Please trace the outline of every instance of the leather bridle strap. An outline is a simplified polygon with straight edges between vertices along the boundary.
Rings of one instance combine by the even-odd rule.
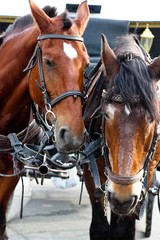
[[[47,39],[57,39],[70,40],[84,42],[84,39],[82,37],[78,36],[72,36],[60,34],[45,34],[47,35],[42,35],[38,36],[37,40],[39,41]]]
[[[69,91],[67,92],[66,92],[58,96],[54,99],[50,101],[50,105],[53,106],[55,105],[62,100],[70,96],[74,96],[72,97],[77,98],[78,96],[82,99],[82,103],[83,105],[85,101],[84,96],[81,92],[77,91]]]
[[[39,42],[42,40],[51,39],[57,39],[70,40],[83,42],[83,38],[78,36],[72,36],[60,34],[48,34],[44,35],[40,35],[37,39],[38,41],[37,54],[38,62],[40,78],[41,84],[40,89],[42,89],[42,93],[44,94],[44,100],[46,105],[50,105],[51,107],[55,105],[62,100],[70,96],[72,96],[75,98],[77,98],[78,96],[82,99],[82,103],[83,105],[85,101],[84,99],[84,95],[79,91],[69,91],[62,94],[58,96],[54,99],[53,100],[49,100],[49,97],[47,93],[45,85],[44,76],[42,65],[42,61],[41,50],[39,46]]]
[[[117,184],[126,185],[134,184],[135,183],[143,179],[144,170],[143,169],[135,175],[133,176],[119,176],[112,173],[109,167],[106,167],[105,169],[108,177],[111,181]]]
[[[65,92],[62,94],[51,100],[49,98],[48,93],[47,93],[44,79],[44,75],[42,65],[42,59],[40,46],[37,50],[37,54],[38,62],[39,72],[40,76],[41,86],[38,85],[40,89],[41,89],[44,96],[44,100],[46,105],[50,105],[51,107],[57,104],[57,103],[70,96],[73,96],[75,98],[80,97],[82,101],[82,103],[83,105],[85,101],[84,96],[80,91],[69,91]],[[37,82],[36,82],[37,84],[39,83]]]
[[[24,71],[31,70],[36,64],[35,56],[36,57],[37,55],[39,70],[41,85],[41,87],[38,82],[37,80],[36,83],[38,87],[39,87],[42,92],[44,96],[45,105],[46,104],[52,106],[56,104],[62,100],[70,96],[73,96],[75,99],[77,96],[81,97],[82,101],[82,103],[83,105],[85,101],[83,93],[82,93],[79,91],[69,91],[62,94],[56,98],[50,101],[49,102],[49,97],[47,93],[45,84],[43,70],[42,65],[42,61],[41,50],[39,45],[41,40],[52,39],[60,39],[67,40],[84,42],[84,40],[82,37],[78,36],[72,36],[60,34],[44,34],[46,35],[41,35],[37,37],[38,42],[36,46],[35,50],[27,66]]]
[[[152,141],[151,146],[148,152],[148,154],[145,161],[144,168],[143,166],[144,171],[146,171],[149,164],[152,159],[153,156],[155,152],[158,140],[157,127],[155,127],[154,135]]]

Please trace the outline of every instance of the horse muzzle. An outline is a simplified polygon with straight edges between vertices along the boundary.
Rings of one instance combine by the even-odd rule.
[[[141,196],[142,188],[143,184],[140,180],[132,184],[128,185],[124,185],[115,183],[110,180],[108,180],[106,187],[106,196],[112,210],[114,212],[119,215],[128,215],[133,212],[134,212],[135,208],[140,200]]]
[[[128,215],[133,212],[138,202],[138,196],[129,196],[131,197],[123,201],[121,201],[119,200],[114,193],[108,192],[108,200],[110,204],[110,206],[113,212],[119,215]]]
[[[56,139],[56,147],[59,153],[74,153],[80,150],[80,149],[84,143],[86,135],[86,131],[84,130],[81,134],[81,135],[77,137],[68,127],[64,126],[63,126],[56,130],[56,135],[55,133]]]

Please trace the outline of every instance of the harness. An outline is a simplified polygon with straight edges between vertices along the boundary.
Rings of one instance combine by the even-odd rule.
[[[105,79],[102,73],[102,63],[101,58],[99,61],[87,77],[88,82],[87,80],[85,87],[85,91],[87,95],[87,99],[88,98],[92,95],[91,100],[86,108],[85,104],[84,107],[83,120],[85,121],[89,114],[90,116],[91,114],[88,130],[88,135],[85,144],[84,149],[80,151],[78,157],[80,160],[80,165],[82,165],[86,163],[89,165],[91,173],[93,177],[94,184],[96,189],[95,194],[96,201],[99,201],[103,195],[104,189],[104,185],[102,185],[100,180],[99,173],[97,166],[97,161],[95,156],[95,152],[99,151],[102,147],[102,142],[101,135],[102,134],[98,133],[98,137],[95,139],[92,138],[92,132],[94,136],[94,134],[92,131],[92,125],[93,125],[98,112],[102,106],[98,106],[94,109],[93,113],[92,111],[94,107],[94,102],[96,98],[96,97],[100,97],[99,94],[100,91],[99,86],[103,85],[103,82]],[[98,115],[99,118],[102,115]],[[101,152],[100,155],[101,157]]]

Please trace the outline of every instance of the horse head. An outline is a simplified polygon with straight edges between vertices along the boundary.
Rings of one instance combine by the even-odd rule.
[[[47,125],[55,134],[56,145],[59,152],[73,152],[78,151],[83,144],[85,139],[85,129],[82,117],[82,104],[84,99],[83,92],[83,78],[85,70],[89,63],[89,57],[83,41],[82,36],[87,24],[89,16],[89,10],[86,1],[80,4],[77,10],[77,15],[75,19],[71,19],[66,12],[52,18],[46,15],[44,11],[40,9],[37,5],[30,0],[30,6],[33,17],[35,21],[35,29],[39,34],[38,41],[32,60],[35,64],[30,73],[29,82],[29,88],[30,94],[34,102],[44,110]]]
[[[160,118],[159,105],[159,94],[160,62],[160,56],[152,62],[147,61],[146,57],[143,53],[144,49],[135,42],[135,36],[129,35],[118,38],[114,52],[109,46],[106,37],[102,34],[102,58],[107,79],[107,86],[102,95],[102,111],[104,140],[106,148],[106,174],[108,179],[107,188],[108,199],[112,210],[119,215],[127,215],[134,212],[137,204],[144,200],[145,195],[152,182],[153,172],[159,160],[160,147],[158,143],[158,136],[157,131]]]

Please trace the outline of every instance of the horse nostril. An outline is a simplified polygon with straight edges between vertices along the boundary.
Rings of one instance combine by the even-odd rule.
[[[56,138],[56,146],[59,152],[61,152],[61,153],[67,150],[67,151],[71,153],[72,152],[78,151],[81,146],[83,145],[84,141],[84,134],[80,135],[77,136],[76,133],[72,132],[70,128],[66,126],[61,126],[63,127],[60,127],[56,133],[57,133]]]
[[[69,132],[67,128],[65,127],[61,128],[60,127],[59,134],[59,138],[64,141],[65,141],[68,134],[67,133]]]

